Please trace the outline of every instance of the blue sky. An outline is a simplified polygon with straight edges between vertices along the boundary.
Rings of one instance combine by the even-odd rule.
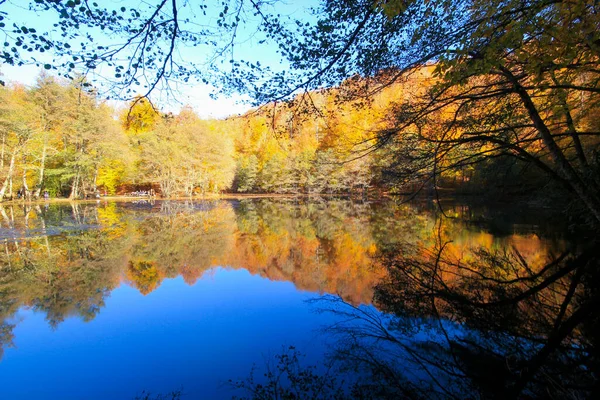
[[[164,111],[177,111],[182,105],[191,105],[201,117],[222,117],[243,112],[250,108],[244,97],[237,95],[230,97],[219,96],[216,100],[209,97],[215,88],[200,82],[191,82],[187,84],[172,82],[175,88],[176,99],[159,90],[153,93],[153,99]],[[254,62],[259,61],[275,70],[286,68],[286,64],[282,63],[277,53],[277,47],[274,43],[264,42],[265,37],[255,31],[259,20],[249,9],[240,13],[243,23],[237,32],[237,39],[234,47],[233,58],[237,60],[241,59]],[[182,23],[182,29],[196,30],[205,28],[214,29],[221,9],[220,2],[193,0],[177,0],[180,5],[179,20],[189,19],[190,23]],[[35,13],[29,10],[25,0],[10,0],[0,6],[0,11],[8,13],[9,27],[13,22],[36,28],[38,32],[47,31],[53,38],[58,38],[58,32],[52,32],[52,26],[58,19],[54,13]],[[277,1],[272,7],[267,6],[266,10],[292,20],[299,19],[305,21],[313,19],[307,9],[318,5],[318,0],[302,0],[298,1]],[[1,65],[0,70],[5,81],[15,81],[31,86],[42,68],[34,65],[17,66]],[[181,61],[199,64],[202,71],[208,68],[201,66],[214,56],[215,47],[211,46],[187,47],[181,45],[176,51]],[[100,5],[109,9],[134,8],[142,13],[151,11],[150,6],[156,4],[158,0],[96,0]],[[122,42],[122,38],[110,37],[98,30],[90,31],[99,44],[116,44]],[[105,68],[99,68],[89,78],[102,89],[103,81],[102,77],[113,71]],[[219,64],[226,71],[229,66],[228,60],[231,56],[231,52],[227,52]],[[230,41],[228,36],[213,37],[220,44]],[[51,60],[38,53],[37,58],[42,64]],[[230,12],[234,12],[237,1],[230,1]],[[205,3],[209,5],[204,16],[200,5]],[[77,48],[79,40],[71,45]],[[143,88],[139,87],[139,92],[143,93]],[[121,102],[114,102],[117,107]]]

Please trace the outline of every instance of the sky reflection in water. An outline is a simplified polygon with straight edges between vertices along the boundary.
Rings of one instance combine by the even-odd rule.
[[[284,344],[293,344],[309,352],[309,358],[315,360],[323,349],[317,331],[320,325],[331,321],[331,315],[315,315],[304,301],[313,295],[295,289],[293,283],[277,282],[251,275],[246,270],[217,269],[190,287],[180,277],[166,281],[146,297],[133,288],[123,285],[113,291],[99,315],[88,324],[77,318],[69,318],[52,331],[42,313],[25,310],[18,312],[19,322],[15,331],[17,348],[7,350],[0,365],[3,399],[47,398],[80,399],[132,398],[143,390],[159,393],[166,393],[182,387],[185,394],[218,397],[232,395],[229,387],[218,387],[229,379],[247,376],[253,364],[280,351]]]

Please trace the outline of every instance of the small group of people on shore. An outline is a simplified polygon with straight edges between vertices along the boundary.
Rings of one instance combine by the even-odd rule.
[[[23,187],[21,187],[17,192],[17,199],[27,198],[31,198],[32,194]],[[43,197],[43,199],[48,200],[50,196],[48,190],[44,190],[42,195]]]
[[[149,190],[145,190],[135,191],[128,194],[129,196],[136,197],[154,197],[157,195],[156,194],[153,188]]]

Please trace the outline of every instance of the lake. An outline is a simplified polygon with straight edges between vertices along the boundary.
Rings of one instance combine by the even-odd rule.
[[[505,213],[458,204],[445,206],[446,218],[441,218],[436,206],[428,203],[397,204],[391,200],[373,201],[285,199],[248,199],[211,201],[153,201],[74,203],[0,206],[0,399],[133,399],[144,393],[158,394],[181,390],[184,398],[227,398],[237,393],[227,381],[246,378],[254,366],[259,370],[291,345],[303,354],[303,362],[318,365],[337,338],[323,329],[338,323],[344,316],[321,312],[313,300],[327,294],[339,296],[348,306],[379,314],[373,302],[376,287],[389,273],[380,256],[387,251],[399,252],[431,247],[442,239],[449,253],[467,261],[477,247],[499,250],[515,248],[532,269],[548,260],[549,255],[565,246],[560,236],[553,233],[551,222],[526,211]]]

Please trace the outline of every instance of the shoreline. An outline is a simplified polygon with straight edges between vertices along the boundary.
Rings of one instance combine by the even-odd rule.
[[[16,205],[31,204],[33,205],[63,203],[93,203],[102,202],[147,200],[148,201],[163,201],[174,200],[178,201],[185,200],[237,200],[257,198],[300,198],[323,197],[358,197],[350,194],[312,194],[298,193],[294,194],[274,193],[238,194],[225,193],[227,194],[196,196],[189,197],[187,196],[180,196],[164,198],[160,197],[134,196],[104,196],[99,198],[89,199],[77,199],[73,200],[66,198],[35,199],[33,200],[17,199],[1,201],[0,206],[9,205]],[[377,198],[389,197],[385,194]]]
[[[160,201],[194,201],[217,200],[236,200],[265,198],[280,199],[296,199],[300,198],[307,199],[339,198],[360,199],[370,201],[378,201],[386,199],[405,199],[400,202],[408,202],[430,200],[438,200],[444,202],[462,199],[476,200],[485,204],[494,203],[505,203],[502,200],[494,201],[487,199],[481,199],[481,196],[477,194],[469,194],[444,191],[445,193],[437,199],[432,194],[419,194],[415,196],[414,194],[381,192],[376,196],[363,196],[359,194],[337,193],[234,193],[212,194],[200,196],[177,196],[165,198],[161,197],[135,196],[104,196],[99,198],[89,199],[81,199],[71,200],[67,198],[56,198],[31,200],[19,199],[0,201],[0,206],[29,205],[55,204],[66,203],[87,204],[102,202]]]

